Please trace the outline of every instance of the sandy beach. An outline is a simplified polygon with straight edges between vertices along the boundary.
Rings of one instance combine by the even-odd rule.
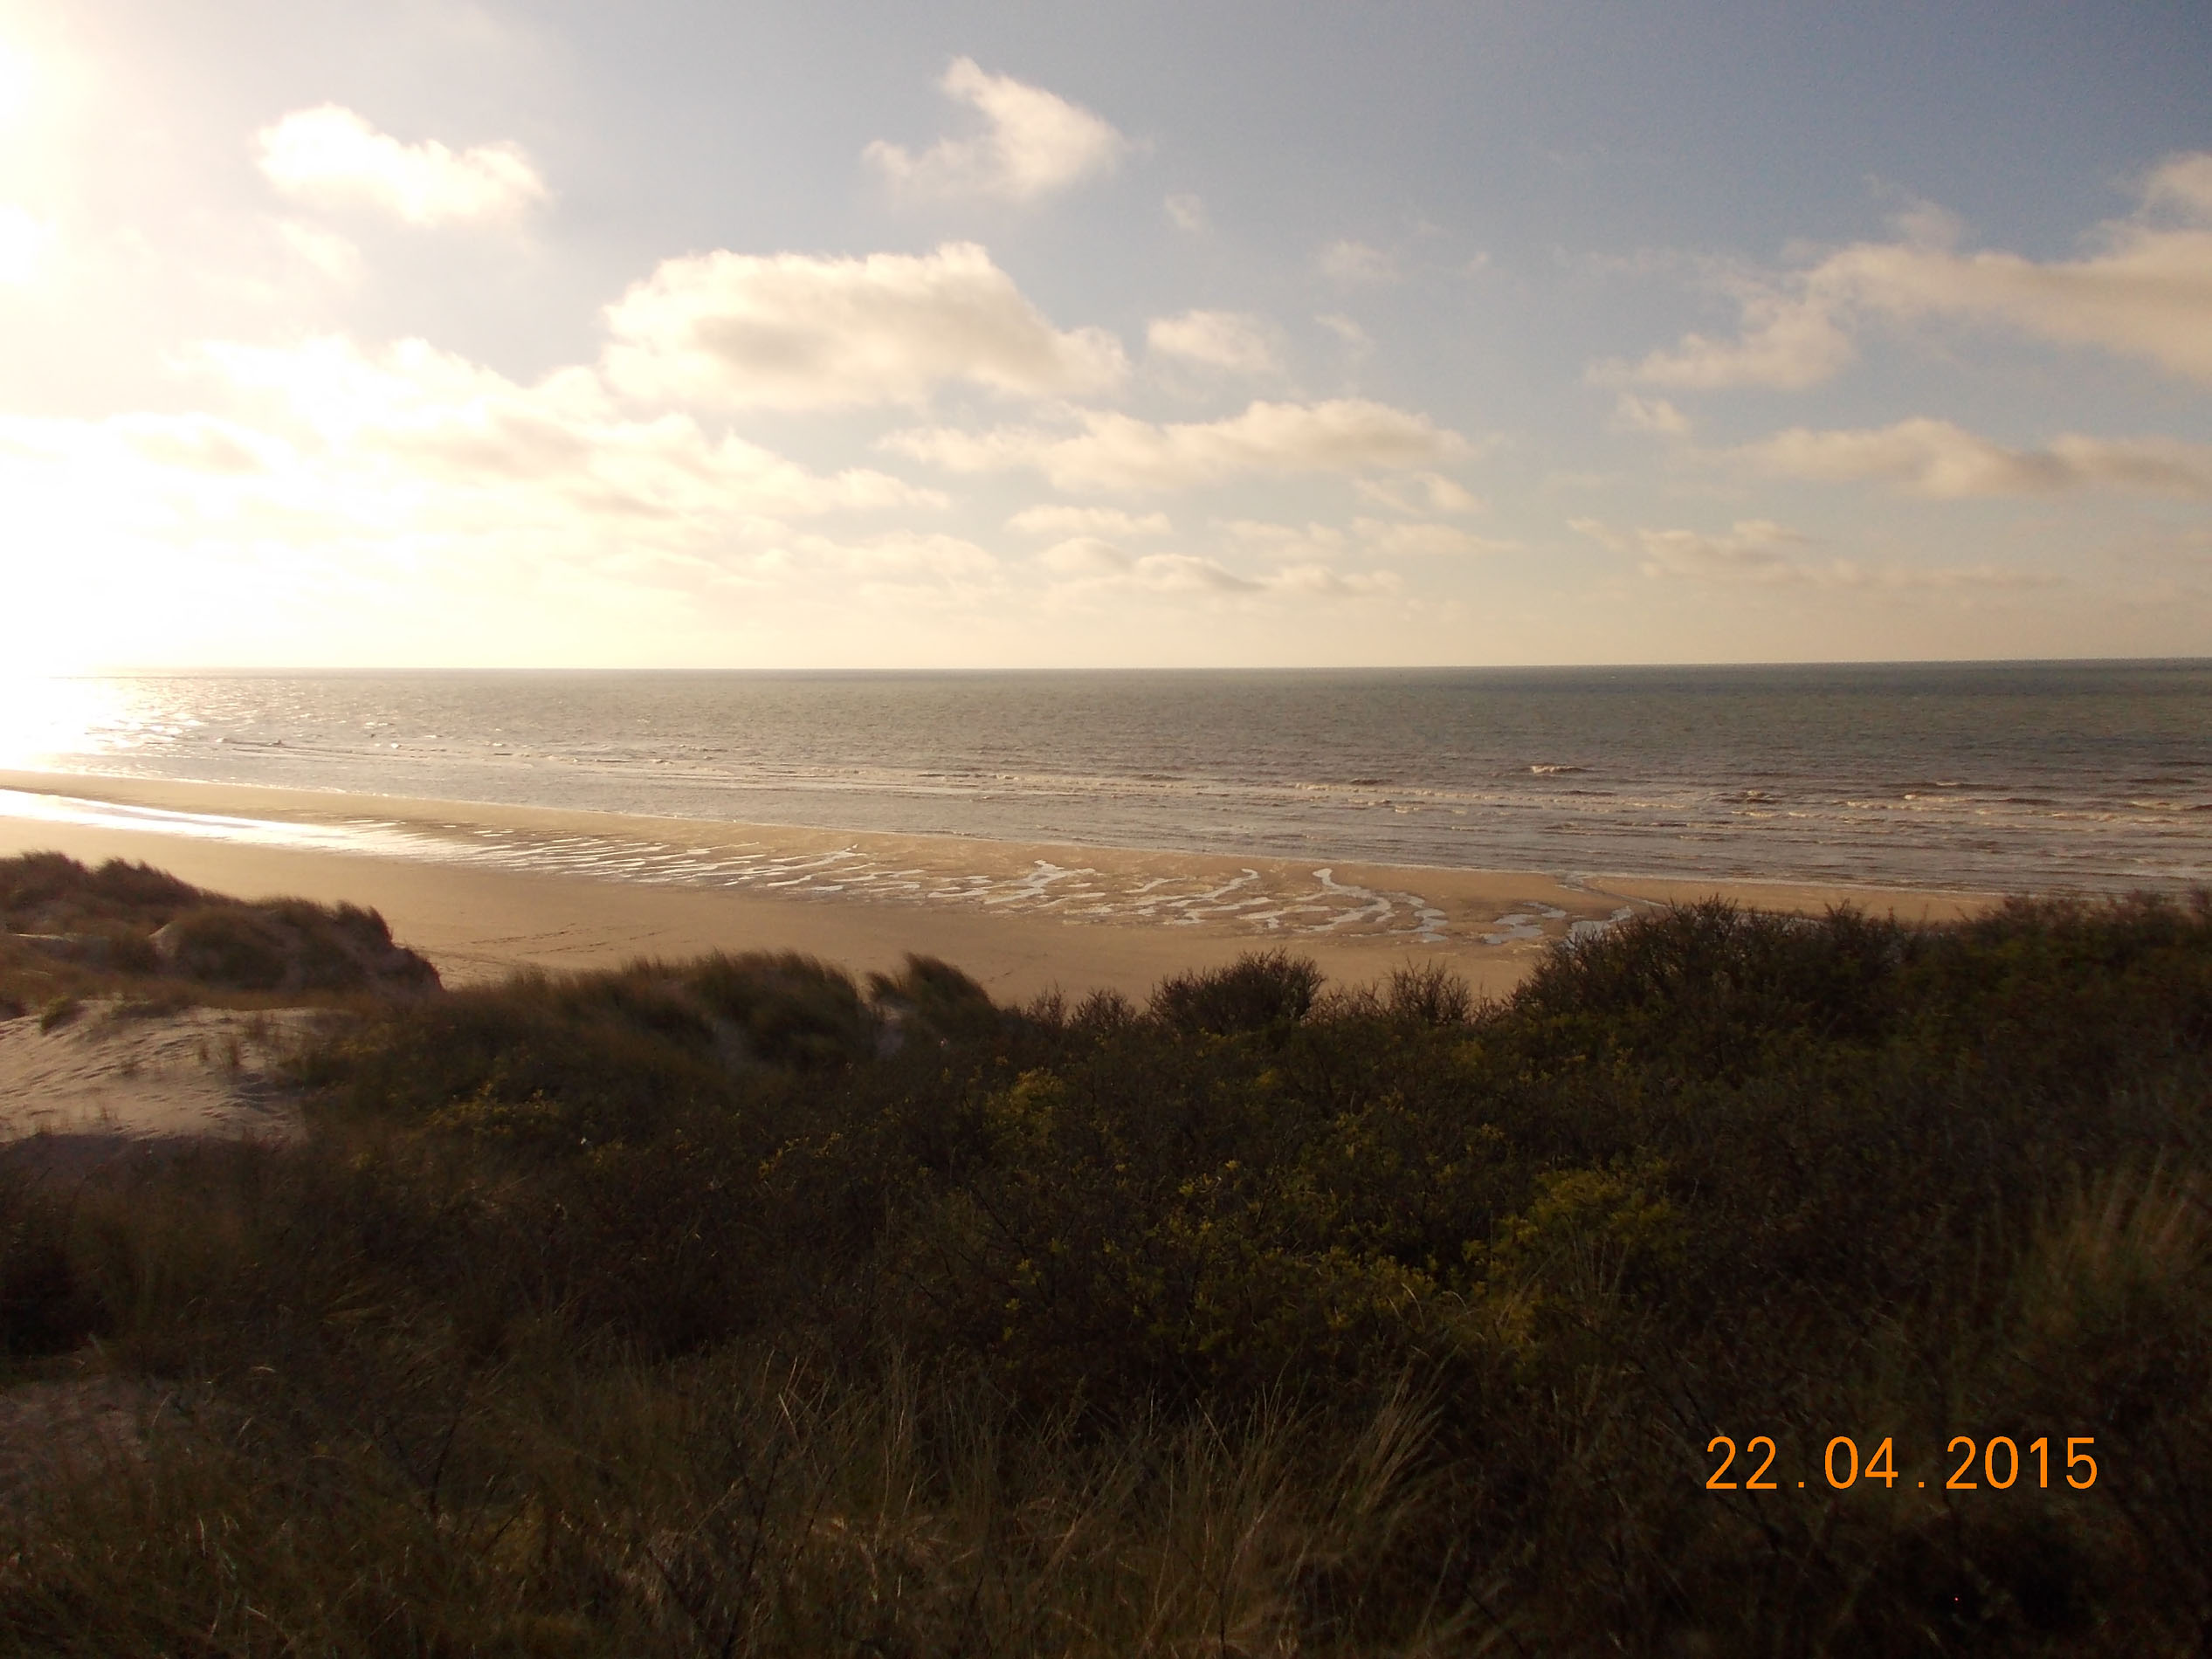
[[[940,956],[972,974],[1002,1000],[1110,987],[1140,997],[1163,975],[1276,945],[1312,955],[1336,983],[1370,982],[1409,960],[1446,962],[1485,993],[1508,990],[1554,940],[1655,905],[1718,894],[1758,907],[1813,912],[1843,901],[1911,919],[1948,919],[1987,907],[1989,895],[1802,885],[1559,878],[1540,873],[1233,858],[1203,854],[878,834],[193,783],[0,770],[0,856],[50,847],[85,860],[142,859],[206,887],[249,898],[286,894],[374,906],[452,983],[493,975],[520,965],[569,969],[712,950],[803,950],[862,971],[894,967],[908,952]]]

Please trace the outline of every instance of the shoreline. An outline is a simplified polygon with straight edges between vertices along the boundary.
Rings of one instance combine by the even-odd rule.
[[[571,969],[711,950],[801,950],[862,971],[895,967],[908,952],[940,957],[970,973],[1003,1001],[1108,988],[1140,998],[1166,975],[1275,947],[1313,956],[1334,983],[1370,983],[1409,960],[1446,964],[1489,995],[1507,992],[1556,940],[1656,905],[1717,895],[1754,908],[1813,912],[1840,902],[1914,920],[1949,920],[1992,908],[2000,895],[1787,880],[1712,880],[1260,858],[1082,844],[830,830],[93,774],[0,770],[0,856],[51,848],[91,862],[115,856],[158,864],[197,885],[248,898],[281,892],[372,905],[457,984],[527,966]]]

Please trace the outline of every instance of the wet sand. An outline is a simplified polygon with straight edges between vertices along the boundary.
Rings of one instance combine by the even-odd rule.
[[[201,885],[248,898],[287,894],[372,905],[454,983],[526,965],[575,968],[711,950],[800,950],[861,970],[894,967],[908,952],[939,956],[972,974],[1003,1001],[1110,987],[1140,997],[1164,975],[1277,946],[1313,956],[1336,983],[1368,983],[1409,962],[1444,962],[1492,995],[1509,990],[1554,940],[1619,919],[1643,906],[1717,895],[1757,907],[1812,912],[1842,902],[1910,919],[1948,919],[1988,908],[1991,895],[1787,883],[1687,881],[1229,857],[1199,853],[879,834],[179,782],[0,771],[0,856],[49,847],[83,859],[143,859]]]

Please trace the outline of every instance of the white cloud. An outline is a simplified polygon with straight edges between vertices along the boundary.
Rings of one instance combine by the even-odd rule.
[[[1260,520],[1236,519],[1215,520],[1213,527],[1243,547],[1260,548],[1264,555],[1278,560],[1332,561],[1341,553],[1349,541],[1345,531],[1313,521],[1301,527]]]
[[[1269,595],[1293,598],[1346,599],[1385,595],[1397,592],[1402,584],[1395,574],[1386,570],[1344,573],[1319,560],[1287,564],[1258,578],[1238,575],[1216,561],[1191,554],[1161,553],[1135,557],[1104,540],[1085,537],[1059,542],[1039,555],[1039,561],[1077,589],[1092,592],[1120,590],[1163,596],[1231,597]]]
[[[988,131],[973,138],[945,139],[919,155],[888,141],[876,141],[864,153],[895,187],[920,197],[980,196],[1023,203],[1112,171],[1128,143],[1114,127],[1097,115],[1041,88],[984,72],[969,58],[953,62],[938,85],[946,95],[978,111],[988,123]]]
[[[1616,363],[1599,365],[1593,375],[1603,382],[1628,379],[1644,384],[1699,390],[1749,385],[1798,389],[1825,381],[1856,358],[1856,347],[1836,314],[1837,306],[1824,291],[1792,297],[1762,291],[1742,300],[1742,333],[1735,341],[1716,340],[1696,334],[1686,334],[1674,350],[1653,352],[1631,369]]]
[[[1345,573],[1320,563],[1305,563],[1285,568],[1268,579],[1264,585],[1275,591],[1292,595],[1333,598],[1373,597],[1395,594],[1402,589],[1402,581],[1395,573],[1386,570]]]
[[[1148,554],[1132,561],[1127,574],[1134,585],[1161,594],[1224,594],[1257,592],[1263,589],[1262,582],[1234,574],[1215,561],[1195,555],[1167,553]]]
[[[1400,275],[1394,255],[1359,241],[1346,239],[1329,244],[1317,258],[1317,266],[1327,279],[1347,287],[1389,285],[1399,281]]]
[[[1949,498],[2051,493],[2096,487],[2123,488],[2201,499],[2212,497],[2212,446],[2157,437],[2112,440],[2064,435],[2041,449],[2009,449],[1947,421],[1920,417],[1878,429],[1827,430],[1794,428],[1733,451],[1733,455],[1769,475],[1824,481],[1881,481],[1926,497]]]
[[[1686,436],[1691,424],[1687,417],[1673,403],[1664,398],[1647,398],[1625,391],[1619,393],[1610,425],[1616,430],[1645,433],[1670,437]]]
[[[1354,320],[1340,314],[1318,314],[1314,320],[1335,335],[1349,355],[1356,358],[1363,358],[1372,351],[1374,341],[1368,332]]]
[[[510,142],[479,146],[458,154],[436,140],[409,145],[376,130],[359,114],[334,104],[291,113],[258,134],[260,170],[279,192],[320,204],[366,203],[413,224],[428,225],[448,222],[511,219],[548,197],[548,189],[522,148]]]
[[[362,262],[358,248],[347,237],[321,227],[293,220],[285,220],[277,224],[278,236],[291,252],[331,280],[348,286],[359,280],[362,273]]]
[[[1905,321],[1940,316],[2004,326],[2050,342],[2101,348],[2185,378],[2212,382],[2212,153],[2174,156],[2142,181],[2139,212],[2098,227],[2084,258],[2044,262],[2003,251],[1960,252],[1949,240],[1956,228],[1941,214],[1923,210],[1911,216],[1903,241],[1852,245],[1780,282],[1741,284],[1742,327],[1733,341],[1692,334],[1632,366],[1615,361],[1594,366],[1594,379],[1703,389],[1746,384],[1797,389],[1823,381],[1854,359],[1851,328],[1869,315]]]
[[[1076,587],[1087,591],[1127,590],[1161,595],[1223,595],[1255,594],[1264,590],[1263,582],[1237,575],[1214,560],[1182,553],[1156,553],[1136,557],[1109,543],[1095,538],[1080,537],[1059,542],[1039,555],[1040,563]]]
[[[1798,555],[1811,545],[1809,537],[1772,520],[1741,520],[1720,535],[1685,529],[1616,531],[1595,519],[1571,520],[1568,526],[1616,553],[1638,556],[1641,573],[1649,578],[1809,587],[1817,589],[1906,592],[1997,592],[2057,585],[2057,576],[1984,562],[1972,567],[1866,566],[1845,558],[1816,564]]]
[[[1173,526],[1166,514],[1159,513],[1134,515],[1117,509],[1048,503],[1025,509],[1008,519],[1008,527],[1023,533],[1082,536],[1118,536],[1126,538],[1170,533]]]
[[[1435,425],[1428,417],[1366,400],[1343,399],[1309,404],[1254,403],[1241,415],[1212,423],[1157,424],[1118,413],[1086,411],[1082,433],[1067,437],[1030,429],[1003,429],[978,434],[941,428],[893,433],[885,445],[959,472],[1032,467],[1065,490],[1167,490],[1195,487],[1251,475],[1409,471],[1464,456],[1471,447],[1459,434]]]
[[[1348,542],[1344,532],[1318,523],[1298,527],[1251,520],[1216,520],[1213,527],[1229,539],[1240,562],[1256,554],[1274,567],[1262,575],[1244,575],[1216,559],[1185,552],[1164,552],[1136,556],[1100,535],[1073,535],[1044,550],[1037,559],[1075,592],[1124,591],[1163,595],[1272,595],[1302,599],[1343,599],[1376,596],[1397,592],[1402,585],[1396,573],[1386,569],[1346,572],[1336,566]]]
[[[167,415],[133,413],[109,417],[95,429],[112,437],[141,459],[159,467],[218,478],[269,474],[293,457],[292,447],[272,435],[202,412]]]
[[[848,540],[810,534],[794,538],[789,546],[806,559],[831,564],[856,578],[873,582],[963,583],[989,578],[1000,567],[996,556],[971,541],[948,534],[898,531],[873,537]]]
[[[129,414],[99,421],[20,417],[0,420],[0,496],[59,558],[101,547],[134,547],[140,565],[278,557],[300,569],[367,575],[394,569],[506,569],[535,582],[542,574],[592,568],[648,584],[687,583],[785,532],[786,519],[944,506],[942,495],[863,468],[825,476],[734,436],[711,434],[685,415],[628,416],[589,368],[565,369],[528,386],[417,341],[370,355],[340,338],[283,349],[221,343],[201,348],[191,361],[222,413]]]
[[[1267,375],[1280,371],[1280,363],[1267,326],[1258,318],[1247,314],[1210,310],[1193,310],[1172,318],[1154,319],[1147,327],[1147,344],[1154,354],[1175,357],[1198,365],[1238,374]]]
[[[1685,529],[1639,529],[1629,533],[1617,533],[1592,518],[1569,520],[1570,527],[1595,540],[1615,552],[1640,555],[1642,573],[1651,577],[1692,577],[1770,582],[1800,581],[1804,574],[1793,554],[1809,541],[1801,533],[1771,520],[1739,520],[1727,533],[1713,534]]]
[[[1519,543],[1479,536],[1456,526],[1437,523],[1379,521],[1369,518],[1354,520],[1354,530],[1368,552],[1381,556],[1457,557],[1480,556],[1518,550]]]
[[[1359,496],[1385,508],[1412,516],[1431,512],[1471,514],[1485,511],[1486,505],[1484,500],[1454,480],[1436,473],[1424,472],[1402,479],[1358,478],[1354,485]]]
[[[2143,192],[2147,207],[2174,210],[2199,223],[2212,224],[2212,153],[2192,153],[2174,155],[2152,172],[2144,182]]]
[[[0,203],[0,285],[26,286],[36,280],[56,235],[53,228],[20,206],[10,203]]]
[[[1169,219],[1183,231],[1195,233],[1208,229],[1209,220],[1203,203],[1197,195],[1187,193],[1177,193],[1166,197],[1163,204]]]
[[[1250,520],[1216,520],[1216,527],[1241,544],[1259,547],[1277,558],[1330,563],[1355,540],[1363,554],[1387,557],[1474,556],[1517,550],[1519,544],[1480,537],[1455,526],[1435,523],[1409,523],[1361,518],[1354,520],[1348,531],[1313,522],[1302,527]]]
[[[415,478],[484,488],[522,486],[645,516],[807,515],[839,510],[942,506],[943,497],[862,468],[826,478],[734,436],[712,437],[689,416],[670,412],[640,419],[621,413],[593,371],[570,368],[527,387],[420,341],[401,341],[377,356],[366,355],[343,339],[325,339],[293,349],[221,344],[203,348],[204,359],[230,386],[260,393],[284,416],[306,426],[334,458],[360,465],[396,463]]]
[[[1118,340],[1097,328],[1057,331],[978,244],[948,244],[927,255],[875,254],[861,259],[720,252],[667,261],[610,308],[609,373],[621,389],[640,397],[740,407],[802,409],[921,402],[943,381],[964,381],[998,392],[1040,396],[1086,395],[1109,390],[1125,377],[1128,364]]]
[[[1037,554],[1038,561],[1058,575],[1069,577],[1112,577],[1127,572],[1135,561],[1119,547],[1096,536],[1074,536],[1056,543]]]

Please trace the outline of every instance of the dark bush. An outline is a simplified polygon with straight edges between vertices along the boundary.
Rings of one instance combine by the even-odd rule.
[[[936,958],[909,954],[898,975],[869,974],[871,998],[908,1033],[937,1040],[987,1039],[1002,1028],[1001,1014],[983,988],[967,974]]]
[[[1162,981],[1153,993],[1150,1008],[1154,1017],[1171,1029],[1189,1033],[1228,1034],[1265,1030],[1302,1021],[1312,1008],[1323,977],[1312,960],[1277,950],[1245,954],[1226,967],[1177,975]]]
[[[0,1181],[0,1355],[24,1358],[65,1353],[113,1325],[93,1288],[86,1283],[69,1247],[67,1208],[31,1191]]]
[[[1469,1021],[1474,1010],[1474,996],[1467,981],[1442,963],[1409,964],[1393,970],[1385,982],[1382,1000],[1384,1007],[1392,1018],[1418,1025],[1434,1027],[1462,1025]]]

